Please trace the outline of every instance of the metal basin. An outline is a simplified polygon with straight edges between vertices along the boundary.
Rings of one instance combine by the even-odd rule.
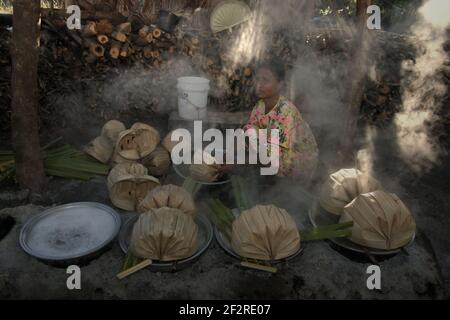
[[[48,209],[30,218],[22,227],[19,238],[19,242],[23,250],[30,255],[40,260],[56,266],[66,266],[72,264],[76,264],[81,265],[86,263],[99,255],[109,248],[120,229],[121,219],[118,213],[113,209],[103,204],[92,202],[79,202],[59,206]]]

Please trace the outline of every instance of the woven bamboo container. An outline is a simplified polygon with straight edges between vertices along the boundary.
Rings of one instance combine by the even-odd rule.
[[[142,164],[147,168],[150,175],[157,176],[162,176],[168,173],[170,168],[171,163],[170,154],[161,146],[157,146],[155,150],[147,156],[138,161]]]
[[[187,191],[183,188],[178,186],[169,184],[170,185],[166,185],[157,187],[149,192],[142,202],[138,205],[138,212],[145,212],[151,209],[155,208],[168,207],[178,209],[182,211],[182,212],[191,216],[195,216],[196,208],[192,195]]]
[[[117,140],[119,135],[121,132],[126,130],[126,129],[125,125],[121,122],[117,120],[109,120],[103,127],[101,133],[102,136],[106,138],[115,146]]]
[[[143,158],[147,156],[154,151],[156,147],[160,141],[160,136],[157,130],[150,126],[142,123],[136,123],[129,129],[121,132],[117,140],[116,147],[116,152],[123,158],[129,160],[138,160]]]
[[[103,163],[108,163],[114,153],[114,148],[117,139],[120,132],[125,130],[125,126],[122,122],[115,120],[110,120],[103,126],[101,131],[101,135],[92,140],[84,149],[85,152],[99,161]]]
[[[356,243],[367,247],[379,249],[390,250],[399,248],[411,241],[416,229],[416,225],[414,219],[409,210],[396,194],[387,193],[381,190],[363,194],[354,199],[351,203],[346,206],[340,219],[342,223],[353,221],[352,233],[350,240]]]
[[[232,239],[231,243],[234,251],[243,257],[267,261],[283,259],[292,255],[300,249],[300,235],[295,222],[286,210],[277,207],[273,205],[258,205],[250,209],[243,211],[238,218],[233,221],[232,228]]]
[[[380,183],[371,176],[356,169],[352,168],[353,169],[342,169],[330,175],[328,179],[323,186],[321,191],[319,200],[320,204],[324,209],[333,214],[338,215],[342,214],[344,207],[360,194],[374,191],[380,188]]]
[[[108,175],[107,184],[111,201],[115,206],[124,210],[135,211],[139,203],[144,199],[148,192],[160,184],[158,179],[148,175],[147,169],[143,165],[136,163],[123,163],[115,166]]]
[[[143,258],[162,261],[170,261],[179,260],[191,256],[196,252],[198,245],[198,227],[192,218],[178,209],[163,207],[164,208],[151,209],[145,213],[141,214],[133,229],[130,244],[131,251],[137,256]]]
[[[102,136],[99,136],[94,139],[84,148],[84,152],[101,162],[106,164],[107,163],[108,163],[113,153],[114,148],[110,141],[106,138]]]

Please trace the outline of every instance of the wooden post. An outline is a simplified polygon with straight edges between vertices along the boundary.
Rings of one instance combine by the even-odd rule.
[[[46,187],[46,180],[43,163],[41,156],[38,122],[38,76],[37,72],[39,53],[40,7],[40,0],[14,0],[13,5],[13,30],[11,51],[12,55],[12,106],[11,111],[12,141],[15,154],[17,181],[21,187],[29,189],[33,192],[40,192]]]
[[[353,152],[354,143],[357,131],[357,121],[359,114],[359,110],[362,102],[365,86],[365,77],[367,73],[367,67],[368,61],[367,57],[368,51],[366,39],[368,30],[366,25],[367,17],[367,7],[371,5],[372,0],[357,0],[356,9],[355,41],[352,49],[350,63],[351,61],[349,81],[347,88],[348,95],[344,99],[345,112],[346,118],[344,122],[343,132],[340,137],[339,147],[336,166],[339,167],[354,163]]]

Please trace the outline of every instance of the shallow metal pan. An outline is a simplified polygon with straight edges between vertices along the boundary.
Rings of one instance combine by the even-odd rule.
[[[33,216],[22,226],[19,237],[19,241],[20,245],[25,252],[41,261],[57,266],[66,266],[72,264],[83,265],[98,256],[110,247],[112,242],[119,232],[121,224],[121,219],[119,215],[114,209],[100,203],[92,202],[77,202],[53,207]]]

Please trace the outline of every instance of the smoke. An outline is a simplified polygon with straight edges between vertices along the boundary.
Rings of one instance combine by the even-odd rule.
[[[181,57],[177,59],[171,59],[170,64],[164,64],[157,68],[145,68],[141,65],[136,66],[122,71],[103,85],[100,90],[103,99],[109,107],[118,111],[124,111],[134,109],[148,110],[162,115],[167,114],[175,110],[177,106],[177,78],[185,76],[203,76],[202,72],[195,69],[191,62],[186,59]]]
[[[286,29],[290,32],[289,37],[293,38],[294,34],[303,33],[310,24],[312,19],[315,5],[315,1],[297,0],[287,0],[280,3],[276,3],[268,0],[257,1],[252,10],[251,17],[240,27],[237,35],[234,35],[229,47],[227,54],[227,58],[232,62],[231,67],[233,68],[239,65],[246,65],[252,62],[262,60],[267,52],[274,43],[274,32],[280,29]]]
[[[377,137],[377,127],[367,126],[365,130],[365,141],[367,141],[365,148],[358,151],[356,158],[356,168],[363,172],[369,174],[365,177],[373,176],[374,168],[373,168],[375,160],[375,149],[374,142]]]
[[[395,117],[396,135],[402,158],[412,170],[418,173],[427,172],[438,162],[439,156],[442,151],[438,144],[429,132],[429,128],[437,119],[435,112],[439,107],[447,89],[440,72],[441,67],[447,62],[448,57],[442,46],[446,40],[446,33],[445,28],[450,24],[450,18],[448,14],[450,7],[450,3],[437,0],[429,0],[418,10],[421,16],[412,28],[412,33],[417,41],[418,54],[415,61],[405,60],[402,65],[402,109]]]
[[[338,17],[333,20],[314,17],[316,7],[322,1],[292,0],[279,2],[263,0],[257,2],[250,20],[243,24],[234,36],[234,40],[229,47],[228,56],[232,63],[232,69],[238,66],[265,60],[269,57],[281,59],[288,68],[285,95],[294,102],[307,122],[311,127],[318,141],[322,159],[324,163],[331,163],[335,157],[333,153],[338,139],[344,133],[345,112],[348,108],[346,101],[348,94],[349,70],[352,63],[349,52],[357,31],[352,22]],[[370,54],[365,45],[363,54],[365,57]],[[370,36],[363,41],[370,42]],[[360,76],[365,76],[363,71]]]
[[[228,56],[233,62],[233,67],[266,59],[270,47],[277,47],[280,32],[283,36],[281,42],[288,42],[292,52],[297,53],[292,59],[286,95],[294,101],[312,128],[320,143],[321,160],[326,163],[336,156],[330,151],[335,149],[336,138],[344,133],[345,112],[348,108],[348,91],[347,80],[351,75],[352,57],[347,55],[356,33],[353,23],[343,19],[336,18],[333,26],[317,29],[314,16],[314,7],[318,1],[289,1],[277,2],[264,0],[257,3],[252,18],[241,27],[229,49]],[[380,158],[380,148],[398,148],[402,160],[407,164],[407,168],[418,173],[425,172],[438,163],[439,156],[443,151],[431,135],[428,129],[437,119],[436,113],[447,90],[439,72],[448,59],[443,47],[446,37],[445,31],[450,19],[448,15],[450,2],[435,0],[428,0],[418,11],[418,16],[406,19],[409,25],[414,18],[411,34],[417,50],[415,61],[405,57],[401,67],[401,105],[393,119],[394,130],[392,140],[399,145],[395,146],[374,145],[376,140],[385,139],[387,132],[378,132],[378,128],[367,126],[361,138],[365,147],[356,154],[355,164],[361,170],[374,175],[374,161]],[[373,51],[368,50],[377,37],[377,31],[369,32],[364,40],[362,59],[367,65],[361,76],[377,79],[374,64],[381,62],[376,59],[384,48],[379,48]],[[276,52],[275,57],[286,58],[286,52]],[[324,45],[320,47],[322,40]]]

